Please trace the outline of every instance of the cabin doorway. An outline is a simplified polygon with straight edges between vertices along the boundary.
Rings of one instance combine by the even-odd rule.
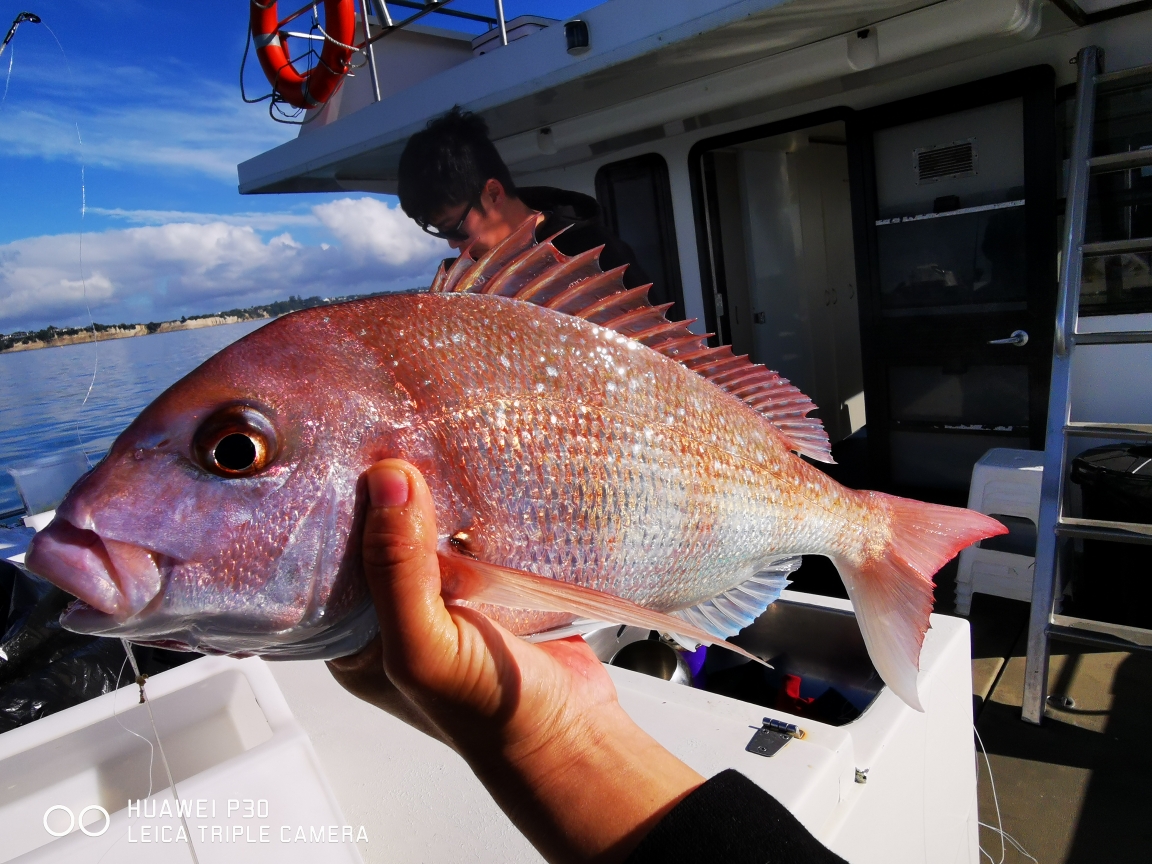
[[[710,282],[714,301],[706,306],[707,325],[719,342],[781,373],[810,397],[834,444],[864,428],[865,419],[847,132],[844,112],[812,118],[813,123],[776,124],[698,143],[690,158],[696,181],[698,224],[706,259],[706,283]]]
[[[853,143],[858,173],[858,266],[870,467],[874,485],[917,497],[964,504],[974,463],[991,447],[1043,449],[1051,357],[1056,279],[1054,88],[1052,70],[1044,66],[880,107],[858,115]]]

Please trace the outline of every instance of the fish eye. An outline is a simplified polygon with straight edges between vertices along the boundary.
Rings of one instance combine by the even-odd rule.
[[[229,405],[209,416],[194,435],[192,449],[195,460],[203,469],[222,477],[231,478],[251,476],[267,467],[276,456],[278,447],[274,426],[268,416],[260,410],[248,405]]]
[[[257,443],[247,435],[239,433],[233,433],[224,437],[216,446],[213,452],[213,458],[217,466],[224,470],[235,472],[246,471],[254,465],[257,459],[258,452]]]

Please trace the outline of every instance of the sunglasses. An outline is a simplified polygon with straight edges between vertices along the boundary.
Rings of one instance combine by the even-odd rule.
[[[454,227],[447,229],[441,229],[432,224],[423,222],[419,223],[422,230],[434,237],[445,240],[461,242],[469,238],[469,233],[463,230],[463,225],[468,216],[475,205],[474,201],[468,205],[458,222]]]

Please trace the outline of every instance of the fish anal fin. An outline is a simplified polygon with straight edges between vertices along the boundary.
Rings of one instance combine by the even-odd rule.
[[[703,643],[720,645],[759,663],[764,663],[760,658],[678,617],[646,608],[610,594],[474,559],[450,549],[438,552],[442,582],[442,595],[447,602],[468,601],[512,608],[567,613],[583,618],[617,624],[625,624],[672,633]]]
[[[766,608],[778,599],[781,593],[789,583],[788,576],[798,568],[802,562],[801,557],[791,557],[776,561],[762,567],[756,574],[718,595],[692,607],[671,613],[717,638],[726,638],[734,635],[753,623]]]
[[[840,557],[833,559],[847,588],[872,662],[887,685],[909,706],[923,712],[916,687],[919,659],[933,604],[933,575],[962,549],[981,539],[1007,533],[1007,529],[995,520],[970,510],[920,502],[874,492],[865,493],[888,512],[889,541],[879,553],[857,565]]]

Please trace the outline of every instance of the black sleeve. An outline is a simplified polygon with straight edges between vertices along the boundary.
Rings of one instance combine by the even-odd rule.
[[[626,860],[626,864],[763,864],[847,864],[817,840],[776,800],[738,772],[728,769],[712,778],[682,801],[657,824]]]
[[[568,228],[553,241],[557,249],[565,255],[572,256],[596,247],[604,245],[599,260],[602,269],[606,271],[624,264],[629,265],[623,276],[623,283],[626,288],[632,288],[652,282],[637,260],[635,254],[630,246],[610,232],[606,227],[593,223],[578,223]],[[550,226],[545,222],[545,230]]]

